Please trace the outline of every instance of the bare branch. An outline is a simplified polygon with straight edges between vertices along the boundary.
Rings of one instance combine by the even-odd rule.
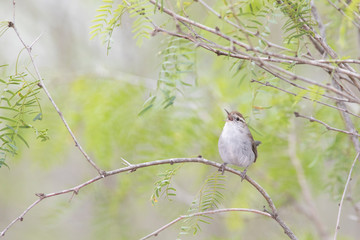
[[[317,122],[323,125],[329,130],[343,133],[354,136],[359,137],[360,137],[360,135],[356,132],[352,132],[336,128],[332,127],[326,123],[317,119],[316,119],[313,117],[312,116],[310,117],[302,115],[297,112],[294,112],[295,117],[299,117],[307,119],[311,122]]]
[[[150,0],[151,3],[173,18],[177,21],[191,25],[216,35],[228,41],[232,44],[235,44],[243,48],[248,51],[265,55],[270,56],[269,61],[276,61],[281,62],[281,60],[273,60],[271,57],[292,61],[296,64],[307,64],[319,67],[332,72],[332,71],[347,75],[351,79],[355,78],[360,80],[360,75],[351,69],[346,69],[334,66],[332,64],[322,63],[315,60],[311,60],[279,54],[257,49],[233,38],[223,33],[217,28],[212,28],[199,23],[188,18],[177,14],[169,9],[160,5],[159,3],[154,0]],[[270,64],[264,64],[265,60],[257,56],[253,56],[244,52],[242,52],[234,48],[227,48],[228,52],[223,52],[217,49],[225,49],[225,47],[217,45],[210,47],[206,44],[200,44],[203,48],[213,51],[219,55],[225,55],[233,57],[255,61],[256,64],[260,67],[266,66],[268,71],[270,69],[275,70],[284,74],[292,81],[299,80],[309,84],[315,85],[333,92],[338,95],[342,96],[349,99],[348,101],[360,103],[360,99],[351,93],[346,93],[332,86],[326,85],[295,74],[280,67]],[[322,47],[327,47],[328,50],[335,59],[337,56],[327,44],[323,42],[320,36],[315,34],[316,40],[321,41]],[[189,35],[180,35],[180,37],[199,43]],[[357,80],[352,82],[357,86],[358,86]],[[311,30],[308,26],[309,32]],[[160,31],[158,27],[157,31]],[[275,72],[273,71],[269,73]]]
[[[73,193],[77,194],[79,190],[93,183],[103,179],[104,175],[105,177],[118,174],[125,172],[134,172],[139,169],[154,166],[166,164],[189,163],[199,163],[215,167],[216,169],[220,168],[221,164],[201,158],[171,158],[173,159],[159,160],[137,164],[133,164],[129,166],[110,171],[106,171],[102,177],[100,175],[93,178],[87,181],[72,188],[67,189],[57,192],[46,194],[36,194],[39,198],[24,211],[20,216],[15,219],[0,233],[0,237],[4,236],[7,231],[17,222],[21,220],[22,221],[25,215],[35,206],[43,200],[52,197],[69,193]],[[283,228],[284,232],[288,235],[290,239],[295,240],[297,239],[295,235],[279,216],[276,208],[272,200],[266,191],[255,181],[246,175],[244,179],[252,185],[264,198],[267,202],[271,210],[270,214],[275,221]],[[230,172],[242,178],[243,177],[241,172],[231,168],[225,166],[225,171]]]
[[[249,30],[240,25],[233,22],[225,18],[222,18],[222,16],[212,8],[205,2],[202,0],[193,0],[197,2],[198,2],[204,6],[206,8],[220,19],[222,19],[226,22],[235,27],[247,35],[255,36],[262,40],[263,42],[267,44],[267,46],[277,48],[281,50],[292,52],[292,50],[276,44],[269,41],[263,37],[257,32],[252,32]]]
[[[344,189],[341,200],[339,206],[338,214],[337,219],[336,227],[335,229],[334,240],[338,239],[337,238],[337,235],[340,228],[340,222],[341,212],[343,204],[343,203],[346,193],[349,183],[351,179],[351,177],[352,171],[359,156],[360,152],[358,152],[354,160],[350,169],[346,183]]]
[[[314,0],[311,0],[310,2],[312,15],[313,15],[315,19],[318,24],[319,30],[320,30],[320,34],[323,39],[326,39],[326,30],[325,26],[322,21],[317,9],[314,3]]]
[[[339,110],[354,116],[360,118],[360,116],[349,111],[350,110],[344,109],[343,109],[339,107],[319,101],[320,100],[312,99],[310,98],[305,96],[301,96],[301,98],[324,105],[325,106]],[[268,82],[261,82],[254,79],[252,79],[251,82],[255,82],[264,86],[271,87],[283,92],[287,93],[294,96],[300,96],[297,94],[292,92],[281,88],[273,85]]]
[[[176,223],[184,219],[191,218],[197,216],[207,215],[228,212],[248,212],[258,214],[272,218],[271,214],[270,214],[266,212],[253,209],[241,208],[227,208],[223,209],[219,209],[195,213],[193,214],[183,215],[177,218],[165,225],[148,235],[140,239],[143,240],[150,238],[154,236],[158,236],[158,234],[171,226]]]
[[[39,82],[39,87],[41,87],[44,91],[48,98],[60,117],[66,128],[72,137],[76,147],[77,147],[86,159],[97,171],[100,175],[103,175],[104,171],[99,168],[92,160],[89,155],[85,152],[72,131],[70,127],[59,108],[53,99],[44,82],[39,71],[36,63],[31,51],[32,51],[32,45],[36,42],[39,37],[29,46],[24,41],[16,27],[15,22],[15,0],[13,0],[13,14],[14,18],[12,23],[11,26],[14,30],[18,38],[24,47],[27,51]]]
[[[338,7],[330,0],[328,0],[329,4],[336,9],[339,13],[345,17],[350,21],[354,24],[353,25],[359,29],[360,29],[360,25],[349,16],[339,7]]]

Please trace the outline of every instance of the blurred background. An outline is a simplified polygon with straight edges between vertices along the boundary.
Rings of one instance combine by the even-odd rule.
[[[350,165],[355,155],[346,136],[327,131],[320,126],[293,117],[293,111],[306,111],[325,117],[330,123],[342,127],[338,113],[311,103],[301,102],[286,94],[251,83],[245,78],[246,72],[236,75],[231,61],[224,57],[218,57],[201,49],[196,50],[196,73],[192,77],[194,83],[179,95],[174,105],[166,109],[154,108],[139,116],[145,100],[155,93],[162,60],[159,53],[166,37],[159,34],[137,45],[132,32],[132,19],[125,17],[120,28],[114,30],[112,47],[109,54],[99,38],[90,39],[90,28],[100,1],[57,1],[41,0],[19,1],[16,6],[16,25],[24,40],[29,43],[40,37],[33,47],[36,62],[47,86],[83,147],[101,168],[107,170],[124,167],[123,158],[132,163],[179,157],[195,157],[201,154],[204,158],[222,163],[216,146],[225,120],[224,108],[242,112],[250,126],[255,139],[262,141],[257,162],[248,169],[248,174],[268,191],[284,220],[300,239],[320,239],[318,225],[309,219],[309,208],[298,180],[298,172],[303,170],[320,224],[330,233],[334,232],[339,201]],[[16,223],[6,234],[5,239],[139,239],[179,216],[186,213],[209,177],[217,175],[217,169],[199,164],[184,164],[140,169],[135,172],[112,176],[82,189],[77,196],[64,195],[44,200],[26,215],[23,222]],[[3,166],[0,170],[0,226],[1,230],[37,199],[34,193],[48,193],[70,188],[88,180],[97,174],[80,153],[45,94],[40,95],[44,120],[32,123],[42,129],[48,129],[49,141],[42,142],[30,131],[24,133],[31,147],[19,144],[19,154],[6,160],[10,169]],[[281,228],[271,219],[248,213],[215,214],[208,224],[199,222],[201,229],[194,237],[192,233],[180,237],[184,239],[288,239]],[[224,197],[219,206],[223,208],[238,207],[262,210],[266,203],[262,196],[246,182],[240,182],[239,177],[225,174],[222,193]],[[0,39],[0,64],[10,64],[2,72],[2,77],[14,74],[15,64],[22,46],[11,28]],[[358,239],[360,235],[359,220],[355,216],[353,207],[348,200],[344,205],[339,239]],[[158,175],[176,169],[170,185],[176,189],[176,197],[152,199],[156,182],[162,178]],[[156,239],[176,239],[184,223],[179,223],[159,234]],[[12,20],[12,1],[0,1],[0,20]],[[19,68],[25,69],[31,65],[24,50],[19,57]],[[323,78],[325,73],[310,71],[304,67],[298,71],[313,78]],[[273,23],[274,41],[281,41],[278,36],[279,27]],[[353,182],[358,182],[359,166],[355,166]],[[359,197],[359,190],[351,189],[355,202]]]

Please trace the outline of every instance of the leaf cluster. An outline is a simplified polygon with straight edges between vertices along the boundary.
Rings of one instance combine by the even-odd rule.
[[[205,180],[203,185],[199,191],[196,197],[193,201],[188,211],[188,214],[194,214],[192,213],[202,212],[210,210],[217,209],[221,203],[224,197],[221,191],[225,189],[224,184],[225,180],[225,176],[218,171],[213,173]],[[199,215],[201,216],[190,217],[185,219],[181,227],[181,231],[178,238],[179,240],[181,235],[186,235],[190,233],[195,234],[201,229],[200,222],[204,223],[209,224],[208,220],[213,218],[206,215]]]
[[[0,152],[1,156],[0,161],[0,167],[3,165],[8,166],[5,162],[7,154],[15,155],[18,150],[18,143],[19,141],[29,147],[29,145],[22,134],[22,129],[33,129],[40,140],[44,141],[48,139],[47,134],[47,130],[39,130],[29,123],[39,120],[42,120],[42,111],[38,96],[41,88],[38,85],[38,81],[27,81],[27,73],[20,73],[12,75],[0,79],[0,123],[1,127],[0,132]]]
[[[164,197],[168,199],[168,200],[172,200],[171,198],[175,196],[176,196],[176,189],[170,185],[171,183],[172,178],[175,176],[176,172],[180,169],[182,165],[179,165],[178,167],[171,169],[167,170],[164,172],[159,174],[160,179],[156,182],[155,183],[155,187],[154,192],[151,197],[151,202],[152,200],[153,205],[158,202],[159,197]]]
[[[310,0],[301,0],[297,1],[287,0],[276,0],[277,6],[285,16],[287,19],[285,23],[282,27],[286,36],[284,39],[286,43],[290,45],[294,44],[300,46],[300,39],[304,36],[308,35],[312,33],[304,28],[305,25],[310,26],[315,26],[312,20],[311,11]]]
[[[149,31],[153,29],[149,25],[151,20],[146,16],[151,13],[148,2],[143,0],[113,1],[115,0],[102,0],[103,4],[96,10],[99,14],[95,16],[92,21],[94,24],[90,27],[91,31],[90,30],[91,39],[99,35],[106,46],[107,51],[108,55],[111,48],[112,40],[113,42],[112,36],[115,28],[121,26],[122,17],[125,12],[129,13],[131,18],[135,18],[133,25],[134,38],[137,39],[137,44],[141,45],[144,37],[149,39],[150,35]],[[119,2],[116,6],[115,2]]]
[[[157,89],[155,95],[150,96],[144,104],[143,108],[139,114],[141,115],[154,106],[159,106],[165,109],[173,105],[178,94],[183,94],[183,88],[190,87],[196,84],[196,51],[194,48],[193,44],[183,39],[173,37],[169,37],[165,39],[166,47],[159,53],[163,60],[162,59],[161,69],[159,73],[159,78],[157,82]]]

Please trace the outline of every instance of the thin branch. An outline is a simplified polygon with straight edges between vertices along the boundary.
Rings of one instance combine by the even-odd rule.
[[[298,80],[327,89],[347,98],[340,98],[328,95],[329,94],[322,94],[322,96],[338,101],[353,102],[360,102],[356,97],[352,97],[345,93],[330,86],[318,83],[307,78],[299,76],[279,67],[273,65],[269,65],[264,62],[290,63],[295,63],[290,61],[271,58],[262,58],[245,54],[245,55],[240,54],[235,50],[231,48],[222,46],[215,44],[207,44],[199,41],[191,36],[172,32],[160,27],[156,27],[154,30],[154,33],[163,32],[169,35],[178,37],[194,42],[196,45],[213,52],[218,55],[228,56],[245,60],[254,61],[257,65],[278,78],[285,81],[290,84],[304,90],[310,90],[307,88],[294,83],[293,81]],[[287,78],[279,73],[273,70],[273,68],[288,75]],[[225,51],[218,50],[223,48]],[[287,79],[288,77],[291,81]]]
[[[247,35],[255,36],[262,40],[263,42],[267,44],[267,46],[277,48],[281,50],[292,52],[292,50],[276,44],[269,41],[263,37],[257,32],[253,32],[247,29],[242,26],[231,21],[227,19],[222,17],[216,10],[210,7],[207,3],[202,0],[193,0],[197,2],[198,2],[206,8],[220,19],[222,19],[226,22],[239,30]]]
[[[344,189],[341,200],[339,206],[338,214],[337,219],[336,227],[335,229],[334,240],[338,239],[337,238],[337,235],[340,228],[340,222],[341,212],[343,204],[343,203],[346,193],[349,183],[351,179],[351,177],[352,171],[359,156],[360,152],[358,152],[354,160],[350,169],[346,183]]]
[[[4,236],[7,231],[18,221],[22,221],[24,217],[29,211],[43,200],[49,198],[60,195],[71,193],[77,194],[79,190],[93,183],[103,179],[103,176],[110,176],[118,174],[125,172],[134,172],[139,169],[154,166],[166,164],[189,163],[198,163],[207,165],[212,166],[218,169],[222,165],[219,163],[207,160],[203,158],[171,158],[173,159],[159,160],[137,164],[133,164],[129,166],[110,171],[106,171],[102,177],[100,175],[93,178],[85,182],[74,187],[57,192],[47,194],[41,193],[36,195],[40,197],[24,211],[20,216],[15,219],[0,233],[0,237]],[[288,235],[290,239],[295,240],[297,239],[295,235],[285,223],[279,216],[276,208],[272,200],[266,191],[255,181],[246,175],[244,179],[252,185],[264,198],[267,202],[271,210],[270,214],[275,221],[283,228],[284,232]],[[225,166],[225,171],[235,174],[242,178],[243,176],[241,172],[231,168]]]
[[[227,208],[223,209],[219,209],[208,211],[200,212],[192,214],[187,215],[183,215],[177,218],[165,225],[148,235],[140,239],[143,240],[150,238],[154,236],[156,237],[161,232],[178,222],[184,219],[191,218],[197,216],[207,215],[220,213],[229,212],[248,212],[258,214],[272,218],[271,214],[270,214],[266,212],[253,209],[241,208]]]
[[[285,76],[275,71],[270,67],[270,68],[266,66],[259,66],[274,76],[290,84],[291,85],[301,89],[310,91],[308,88],[301,86],[293,82],[299,77],[294,74],[290,81],[286,76]],[[353,102],[353,100],[350,100],[347,95],[343,94],[341,95],[346,98],[341,98],[334,96],[333,96],[326,94],[322,94],[322,96],[327,98],[332,99],[336,101],[345,102]],[[320,87],[322,86],[316,85]]]
[[[312,15],[313,15],[315,19],[318,24],[319,29],[321,37],[324,39],[326,39],[326,30],[325,26],[322,21],[317,9],[315,5],[314,0],[311,0],[310,2]]]
[[[15,22],[15,0],[13,0],[13,14],[14,18],[12,24],[9,24],[14,30],[18,38],[24,47],[27,51],[36,74],[39,81],[39,87],[41,87],[44,91],[48,98],[60,117],[66,128],[70,134],[75,144],[75,145],[80,151],[86,159],[97,171],[100,175],[103,175],[104,171],[99,168],[92,160],[90,157],[84,150],[75,136],[70,127],[59,108],[53,99],[44,82],[39,71],[36,63],[32,53],[32,46],[37,40],[41,35],[29,46],[24,41],[16,27]]]
[[[329,4],[336,9],[339,13],[345,17],[350,21],[354,24],[353,25],[359,29],[360,29],[360,25],[349,16],[339,7],[338,7],[330,0],[328,0]]]
[[[356,132],[352,132],[336,128],[332,127],[326,123],[317,119],[316,119],[313,117],[312,116],[310,117],[302,115],[297,112],[294,112],[294,115],[297,117],[299,117],[307,119],[311,122],[317,122],[323,125],[329,130],[344,133],[353,136],[360,137],[360,135]]]
[[[221,32],[219,28],[212,28],[202,24],[183,16],[177,14],[169,9],[165,7],[160,5],[161,4],[154,0],[149,0],[150,3],[164,12],[178,21],[187,23],[201,29],[218,36],[245,49],[246,51],[250,51],[261,54],[273,57],[290,60],[294,61],[295,63],[306,64],[312,65],[327,69],[334,71],[338,71],[339,72],[355,78],[360,79],[360,75],[355,71],[336,67],[329,64],[323,64],[315,60],[311,60],[303,59],[282,54],[270,52],[265,50],[261,50],[250,46]],[[337,57],[336,53],[326,44],[323,41],[321,37],[315,31],[316,40],[321,41],[322,47],[326,48],[328,51],[332,53],[331,56],[336,59]],[[307,30],[311,31],[310,27],[306,27],[306,31]],[[328,89],[333,91],[335,89]]]
[[[258,81],[254,79],[252,79],[251,82],[255,82],[264,86],[271,87],[283,92],[287,93],[294,96],[299,96],[304,99],[308,100],[312,102],[315,102],[325,106],[339,110],[354,116],[360,118],[360,116],[349,111],[350,110],[344,109],[343,109],[339,107],[314,99],[305,96],[301,96],[297,94],[287,90],[281,88],[273,85],[271,84],[267,81],[265,83],[260,81]]]
[[[165,13],[172,17],[177,21],[189,24],[225,39],[226,40],[243,48],[247,51],[267,55],[273,57],[280,58],[293,61],[297,64],[307,64],[323,68],[329,70],[341,73],[346,75],[350,78],[355,78],[360,79],[360,75],[354,71],[341,68],[327,64],[321,63],[314,60],[302,59],[281,54],[274,53],[263,50],[259,50],[250,46],[231,37],[223,33],[217,28],[211,28],[183,16],[179,15],[165,7],[161,6],[160,4],[154,0],[150,0],[148,1],[154,5]],[[334,87],[319,83],[317,81],[313,81],[307,78],[293,74],[293,73],[275,65],[267,64],[267,67],[283,73],[287,75],[289,79],[293,80],[298,80],[314,85],[318,86],[333,92],[339,95],[344,97],[349,98],[350,101],[360,103],[360,99],[356,96],[342,91]],[[256,56],[254,56],[241,52],[242,56],[237,55],[235,54],[239,52],[233,47],[226,55],[245,59],[244,56],[250,60],[256,61],[257,65],[261,68],[264,64],[262,59]],[[322,42],[323,46],[328,48],[334,58],[336,58],[336,54],[334,53],[332,49]],[[183,35],[185,39],[195,42],[191,36]],[[217,49],[214,52],[219,55],[225,55],[225,54]],[[315,34],[320,42],[321,37]],[[223,47],[218,45],[215,47]],[[203,48],[209,49],[207,46]],[[357,84],[356,80],[353,84]]]
[[[357,132],[357,130],[356,130],[353,122],[349,115],[343,112],[340,112],[341,115],[345,123],[346,129],[350,132]],[[351,135],[350,137],[356,151],[356,152],[360,152],[360,143],[358,137],[354,135]],[[336,104],[339,107],[345,109],[347,109],[347,107],[344,102],[337,101]],[[335,80],[337,76],[335,75],[333,78],[332,84],[339,89],[340,87]]]

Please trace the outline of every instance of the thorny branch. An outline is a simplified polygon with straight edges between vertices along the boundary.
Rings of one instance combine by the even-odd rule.
[[[174,159],[159,160],[137,164],[132,164],[126,167],[104,172],[104,176],[97,176],[83,183],[71,188],[56,192],[47,194],[41,193],[36,194],[39,198],[33,203],[23,212],[15,219],[0,233],[0,237],[4,236],[7,231],[18,221],[23,221],[25,215],[33,208],[42,201],[48,198],[69,193],[78,194],[81,189],[85,187],[106,177],[126,172],[134,172],[139,169],[154,166],[166,164],[189,163],[198,163],[207,165],[212,166],[218,169],[221,165],[221,164],[202,158],[172,158]],[[293,240],[297,239],[293,232],[291,230],[280,217],[276,208],[272,200],[266,191],[255,181],[246,174],[245,180],[251,184],[264,198],[267,202],[270,209],[269,215],[281,226],[286,234]],[[242,178],[242,173],[234,169],[225,166],[225,170]]]

